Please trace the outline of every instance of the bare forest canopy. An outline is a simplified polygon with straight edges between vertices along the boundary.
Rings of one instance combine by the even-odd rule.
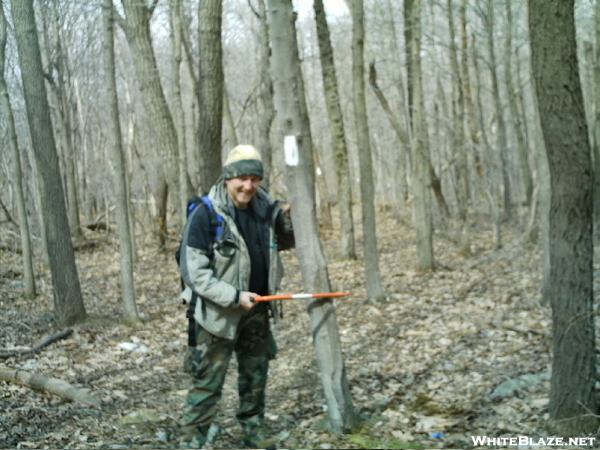
[[[464,170],[468,181],[468,210],[473,219],[490,221],[490,195],[502,214],[512,211],[523,222],[527,211],[518,207],[530,203],[533,190],[543,176],[543,148],[532,89],[525,1],[511,1],[512,23],[507,22],[506,2],[482,0],[453,1],[454,43],[450,39],[447,1],[424,1],[422,8],[423,39],[421,53],[423,87],[431,163],[441,185],[440,190],[452,216],[459,216],[459,174]],[[115,201],[115,175],[107,142],[110,129],[102,55],[102,9],[99,3],[58,0],[40,2],[37,20],[42,53],[48,77],[58,94],[50,98],[63,176],[74,177],[82,226],[106,226],[105,216],[111,218]],[[365,62],[376,69],[377,87],[387,100],[388,114],[371,88],[367,96],[376,204],[391,207],[400,218],[411,219],[409,141],[402,141],[389,120],[392,116],[406,135],[410,137],[406,67],[405,35],[402,2],[389,0],[365,2]],[[157,147],[140,92],[129,46],[121,27],[116,27],[116,66],[122,135],[136,233],[152,232],[158,202],[156,190],[159,168],[165,164],[163,149]],[[257,143],[263,109],[259,86],[261,81],[259,23],[253,11],[258,11],[257,2],[242,0],[223,1],[223,63],[230,116],[238,142]],[[318,173],[318,199],[324,207],[337,200],[335,163],[325,105],[319,54],[311,2],[303,1],[297,24],[299,45]],[[359,201],[360,181],[352,105],[351,52],[352,21],[347,8],[334,8],[328,17],[346,133],[353,199]],[[192,48],[181,52],[183,61],[178,70],[188,175],[191,186],[199,186],[197,127],[198,107],[191,71],[198,71],[197,1],[182,1],[185,35]],[[6,53],[6,82],[15,120],[33,236],[40,237],[35,179],[17,54],[13,37],[9,32]],[[581,73],[589,120],[594,110],[594,57],[595,27],[592,1],[576,1]],[[168,1],[159,1],[151,17],[152,40],[164,92],[171,109],[175,100]],[[1,137],[0,217],[4,225],[17,222],[12,163],[4,120]],[[464,95],[470,102],[467,135],[459,135],[456,125],[457,106],[456,79],[451,60],[458,56],[462,77],[468,69]],[[282,139],[272,130],[273,156],[271,190],[285,198]],[[169,205],[171,231],[176,235],[180,229],[179,204],[176,200]],[[224,151],[231,147],[232,137],[223,133]],[[467,147],[467,161],[460,159],[459,144]],[[60,118],[66,119],[68,129],[59,131]],[[500,109],[494,106],[495,89],[500,97]],[[434,203],[437,220],[445,211]],[[326,10],[343,2],[325,1]],[[505,130],[504,142],[498,134],[501,129]],[[73,164],[71,173],[66,172],[70,160]],[[492,58],[489,36],[495,50]],[[461,8],[465,2],[464,23]],[[4,0],[7,12],[11,4]]]

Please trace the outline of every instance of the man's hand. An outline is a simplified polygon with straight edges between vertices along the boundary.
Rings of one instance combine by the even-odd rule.
[[[286,217],[290,218],[291,216],[291,204],[286,204],[284,205],[283,205],[282,209]]]
[[[246,310],[250,310],[256,303],[253,299],[259,296],[258,294],[251,292],[244,291],[240,292],[240,300],[239,302],[241,307]]]

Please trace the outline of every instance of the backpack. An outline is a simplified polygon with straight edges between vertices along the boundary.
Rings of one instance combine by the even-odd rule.
[[[214,239],[215,241],[219,239],[223,231],[224,221],[223,217],[215,211],[212,203],[208,195],[201,196],[193,196],[188,201],[186,209],[186,217],[188,220],[197,207],[203,203],[207,206],[211,214],[211,226],[214,230]],[[196,293],[193,293],[185,316],[188,318],[188,347],[196,347],[195,332],[195,325],[194,312],[198,297]],[[175,254],[178,266],[180,263],[180,257],[181,243]],[[183,279],[180,279],[181,285],[181,289],[184,290],[185,286]]]

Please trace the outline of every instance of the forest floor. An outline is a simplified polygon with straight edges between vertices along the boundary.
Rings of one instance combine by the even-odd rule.
[[[542,261],[539,246],[523,243],[520,229],[503,227],[503,249],[493,250],[492,230],[473,227],[473,255],[464,257],[453,240],[436,232],[435,243],[436,271],[418,273],[414,231],[383,212],[378,219],[381,276],[387,298],[380,301],[367,301],[362,261],[339,260],[337,232],[324,229],[322,237],[333,291],[350,291],[354,295],[334,302],[352,398],[363,420],[361,427],[340,437],[327,431],[327,411],[304,301],[288,301],[284,306],[284,317],[275,330],[280,354],[271,364],[266,419],[273,434],[281,437],[279,448],[475,448],[472,436],[505,437],[527,436],[532,440],[519,448],[535,448],[539,438],[547,436],[544,427],[548,415],[551,336],[550,309],[539,304]],[[0,359],[0,366],[57,378],[84,389],[101,402],[101,407],[90,407],[17,384],[0,381],[0,448],[80,449],[177,448],[178,430],[189,380],[181,365],[188,332],[184,306],[179,302],[179,278],[173,253],[178,243],[173,239],[169,252],[157,255],[155,247],[142,248],[135,271],[138,308],[144,323],[134,327],[123,323],[119,290],[119,256],[114,235],[90,250],[76,252],[80,278],[89,320],[73,327],[73,334],[31,353]],[[45,336],[59,331],[53,323],[51,284],[48,271],[43,269],[38,280],[39,298],[23,300],[20,255],[0,250],[0,353],[32,347]],[[213,448],[242,448],[241,431],[235,420],[237,388],[233,361],[224,390]],[[285,252],[286,275],[282,293],[303,292],[295,251]],[[126,343],[139,345],[133,350],[124,348]],[[506,444],[481,448],[516,447]],[[363,251],[360,239],[356,250]]]

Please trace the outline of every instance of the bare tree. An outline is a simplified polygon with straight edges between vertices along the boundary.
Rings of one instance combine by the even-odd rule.
[[[12,3],[12,13],[21,71],[28,120],[40,184],[40,201],[49,254],[50,267],[54,291],[54,308],[57,324],[61,326],[67,326],[85,319],[86,313],[82,298],[65,204],[63,191],[45,84],[32,0],[25,0]]]
[[[468,217],[469,201],[469,180],[466,135],[465,130],[465,122],[466,110],[464,88],[464,84],[460,68],[455,33],[453,0],[447,0],[448,18],[449,23],[450,39],[449,53],[452,71],[453,101],[454,108],[452,137],[453,149],[457,155],[458,189],[458,206],[460,226],[460,248],[463,253],[467,255],[471,253],[471,243]]]
[[[353,91],[353,102],[355,110],[355,120],[360,170],[360,182],[364,254],[367,295],[374,300],[384,296],[379,267],[379,255],[377,242],[372,162],[370,138],[366,105],[364,51],[364,12],[362,0],[353,0],[351,9],[353,21],[352,51],[353,57],[352,69]]]
[[[432,221],[430,193],[431,184],[430,161],[425,115],[425,109],[420,56],[422,35],[421,24],[421,0],[405,0],[404,4],[405,8],[406,27],[410,29],[410,39],[407,43],[410,49],[410,61],[408,69],[410,84],[410,105],[412,113],[413,159],[413,176],[414,214],[417,242],[418,269],[424,271],[433,270],[435,266],[433,247],[433,225]]]
[[[312,140],[299,57],[293,8],[290,0],[268,0],[268,15],[271,35],[275,96],[280,127],[287,140],[297,145],[297,161],[287,160],[292,164],[288,165],[287,184],[290,197],[297,249],[303,278],[304,287],[307,292],[329,292],[331,288],[325,259],[319,236],[315,210],[315,188]],[[309,300],[307,304],[315,348],[328,408],[331,430],[338,433],[349,430],[358,424],[358,416],[353,405],[347,380],[334,306],[330,298],[321,301]]]
[[[512,220],[513,216],[511,194],[511,185],[509,176],[508,161],[508,149],[506,129],[506,124],[503,111],[498,74],[498,66],[495,47],[495,3],[491,0],[482,0],[485,4],[480,6],[479,11],[481,17],[484,23],[489,57],[488,66],[490,73],[492,85],[491,87],[493,96],[496,120],[498,128],[498,147],[500,156],[502,177],[504,214],[506,220]]]
[[[331,42],[329,29],[322,0],[314,0],[314,8],[320,53],[321,67],[331,135],[336,167],[338,200],[341,228],[341,249],[343,257],[350,259],[356,259],[354,236],[354,227],[352,209],[352,200],[347,146],[337,79],[334,61],[333,48]]]
[[[593,174],[584,105],[579,76],[574,16],[574,2],[558,0],[529,0],[529,25],[531,40],[532,66],[544,139],[549,162],[551,186],[550,213],[550,272],[548,293],[552,310],[553,336],[553,359],[550,392],[550,432],[563,436],[577,436],[596,432],[599,424],[597,413],[598,403],[595,386],[597,381],[593,289]]]
[[[150,20],[157,2],[148,7],[145,0],[122,0],[125,17],[117,16],[118,21],[126,36],[130,47],[137,76],[141,98],[149,125],[150,131],[153,135],[153,141],[161,156],[164,163],[157,166],[159,179],[157,183],[156,192],[158,211],[158,242],[161,247],[165,246],[167,234],[167,203],[169,191],[175,194],[176,189],[169,189],[169,186],[173,187],[177,186],[178,178],[177,173],[178,167],[177,134],[161,83],[157,64],[152,44],[152,39],[150,31]]]
[[[510,115],[509,121],[512,122],[517,142],[517,148],[520,165],[520,170],[525,191],[526,204],[530,207],[533,193],[533,180],[528,158],[528,151],[524,127],[524,119],[518,107],[517,97],[520,86],[516,85],[513,78],[513,55],[515,51],[513,44],[513,17],[511,0],[506,0],[505,5],[507,20],[506,31],[504,71]]]
[[[258,148],[260,149],[264,164],[267,169],[265,176],[265,186],[269,187],[272,177],[272,157],[273,151],[271,143],[271,130],[276,115],[273,96],[273,82],[271,74],[271,70],[270,53],[271,53],[269,32],[267,20],[267,14],[265,4],[265,0],[258,0],[258,11],[255,13],[259,21],[258,39],[259,51],[259,80],[258,95],[262,108],[258,120]]]
[[[271,130],[275,116],[275,107],[273,97],[273,80],[271,76],[271,48],[269,42],[269,27],[267,21],[267,10],[265,4],[265,0],[258,0],[258,11],[253,11],[259,22],[258,36],[259,66],[259,75],[258,98],[260,101],[260,107],[257,128],[258,126],[257,146],[260,150],[266,170],[264,181],[267,189],[271,183],[273,168],[273,149],[271,143]]]
[[[121,273],[121,287],[125,318],[130,323],[141,322],[137,311],[133,273],[133,254],[130,224],[129,191],[127,184],[126,167],[122,147],[122,140],[115,73],[114,34],[114,12],[112,0],[104,0],[103,9],[104,39],[104,49],[103,53],[105,68],[105,79],[107,90],[108,114],[110,122],[109,143],[116,180],[116,188],[117,208],[116,215],[118,226]]]
[[[46,63],[45,76],[48,83],[50,96],[52,100],[51,111],[54,115],[54,124],[55,138],[59,154],[66,195],[67,211],[72,237],[76,239],[83,239],[83,234],[79,214],[79,207],[78,190],[76,178],[76,153],[74,145],[74,133],[71,121],[71,108],[69,97],[70,70],[68,59],[68,52],[64,44],[63,32],[65,19],[61,17],[61,12],[56,1],[41,6],[42,31],[41,35],[46,48],[42,47],[42,60]]]
[[[221,155],[222,147],[222,135],[223,113],[224,79],[222,57],[221,30],[222,14],[222,0],[204,0],[199,2],[198,11],[200,61],[198,85],[199,120],[198,139],[199,151],[201,192],[207,192],[221,174],[222,159]]]
[[[593,129],[594,133],[594,146],[593,151],[594,159],[594,170],[595,174],[594,181],[594,228],[596,236],[600,238],[600,101],[599,97],[600,91],[600,1],[596,1],[595,16],[596,34],[595,32],[596,44],[596,57],[594,69],[595,99],[595,110],[594,125]]]
[[[169,0],[169,17],[171,32],[171,45],[172,53],[171,66],[172,102],[173,118],[177,133],[177,147],[179,183],[180,188],[179,193],[179,205],[180,223],[185,223],[187,216],[186,210],[188,198],[193,194],[188,188],[191,184],[189,180],[187,169],[188,165],[186,135],[185,118],[182,98],[181,81],[182,43],[182,8],[181,1],[177,0]]]
[[[19,220],[20,234],[22,249],[24,281],[24,297],[30,299],[36,297],[36,290],[35,277],[33,265],[33,255],[30,232],[23,186],[23,179],[20,155],[18,145],[14,119],[5,76],[5,69],[7,33],[7,22],[1,0],[0,2],[0,96],[1,108],[5,113],[7,120],[8,137],[14,165],[14,173],[13,171],[16,198]]]

